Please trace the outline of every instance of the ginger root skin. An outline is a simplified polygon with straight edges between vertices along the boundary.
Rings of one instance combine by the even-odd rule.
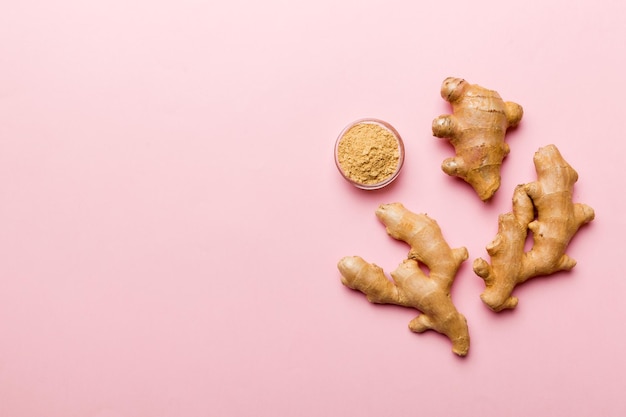
[[[503,160],[511,150],[505,140],[506,129],[518,125],[523,116],[523,109],[519,104],[503,101],[497,92],[472,84],[460,78],[448,77],[443,82],[441,88],[441,96],[452,105],[453,115],[442,115],[434,119],[432,125],[433,135],[440,138],[448,138],[455,149],[456,156],[445,160],[442,164],[442,169],[446,174],[461,178],[472,186],[482,201],[488,201],[500,187],[500,170]]]
[[[595,215],[594,210],[587,205],[572,202],[572,189],[579,175],[564,159],[555,145],[549,145],[538,150],[534,156],[534,163],[537,174],[537,181],[517,186],[514,193],[512,211],[500,216],[497,235],[487,248],[491,264],[481,258],[475,260],[473,266],[474,272],[485,281],[486,289],[481,295],[483,302],[496,312],[517,307],[518,299],[511,295],[515,287],[533,277],[549,275],[561,270],[570,271],[577,263],[565,253],[570,241],[582,225],[592,221]],[[528,230],[532,231],[533,247],[527,252],[523,252]]]
[[[387,277],[382,268],[357,256],[343,257],[337,265],[342,277],[342,282],[345,286],[364,293],[371,303],[392,304],[417,309],[422,313],[409,323],[409,330],[419,333],[432,329],[448,337],[452,343],[452,351],[459,356],[466,356],[469,350],[470,340],[466,318],[458,312],[451,299],[450,290],[456,274],[460,266],[469,256],[465,247],[453,249],[448,246],[436,221],[424,214],[414,214],[399,203],[380,205],[376,212],[377,216],[386,227],[387,233],[392,237],[406,242],[411,248],[408,257],[391,274],[391,280]],[[428,276],[420,267],[419,262],[423,263],[429,270]]]

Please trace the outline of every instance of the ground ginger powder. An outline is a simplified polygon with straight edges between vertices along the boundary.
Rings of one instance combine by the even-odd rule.
[[[342,136],[337,147],[337,159],[341,169],[346,177],[353,182],[366,185],[372,185],[380,183],[394,175],[398,168],[400,161],[400,148],[397,137],[388,129],[376,123],[368,123],[362,122],[350,127]]]

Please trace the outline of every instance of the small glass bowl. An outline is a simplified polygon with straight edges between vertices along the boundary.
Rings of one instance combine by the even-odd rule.
[[[334,149],[334,157],[336,166],[344,179],[359,189],[368,190],[375,190],[383,188],[393,182],[398,176],[403,165],[405,155],[404,144],[399,134],[393,126],[386,122],[375,118],[364,118],[355,121],[346,126],[339,135],[336,141]],[[350,129],[359,124],[375,124],[390,132],[397,142],[399,158],[397,167],[392,175],[377,183],[369,184],[362,183],[351,179],[343,169],[339,161],[338,153],[339,145],[344,136]]]

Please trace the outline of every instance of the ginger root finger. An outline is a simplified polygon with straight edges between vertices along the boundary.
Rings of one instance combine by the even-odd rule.
[[[510,150],[504,140],[507,129],[518,125],[523,116],[522,106],[513,102],[504,102],[497,92],[472,84],[460,78],[449,77],[444,80],[441,89],[441,96],[452,105],[453,115],[443,115],[434,119],[432,125],[433,135],[440,138],[448,138],[455,149],[456,156],[445,160],[442,164],[442,169],[446,174],[461,178],[472,186],[481,200],[485,201],[490,199],[500,186],[500,166]]]
[[[382,269],[378,265],[367,263],[363,258],[356,256],[342,258],[338,264],[338,268],[342,276],[342,283],[348,287],[363,292],[369,301],[374,303],[389,304],[398,304],[402,305],[399,294],[398,288],[390,281],[386,277]]]

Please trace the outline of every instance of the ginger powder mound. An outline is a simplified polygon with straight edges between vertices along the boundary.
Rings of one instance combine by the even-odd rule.
[[[397,131],[387,123],[373,119],[368,119],[355,122],[347,127],[340,135],[337,141],[335,152],[336,163],[343,176],[357,187],[365,189],[375,189],[380,188],[388,184],[396,178],[403,163],[404,153],[403,143]]]

